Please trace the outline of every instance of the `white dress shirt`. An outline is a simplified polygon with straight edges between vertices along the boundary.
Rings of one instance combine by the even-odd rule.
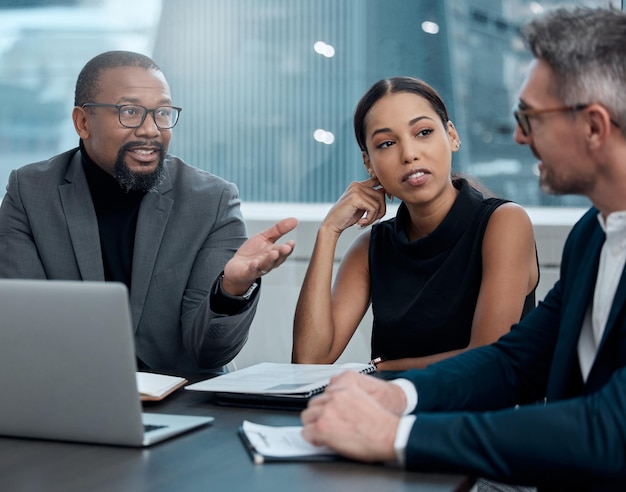
[[[606,239],[601,250],[600,259],[593,300],[587,311],[582,327],[578,345],[578,352],[583,380],[587,379],[592,366],[605,329],[608,317],[618,284],[626,263],[626,211],[610,213],[605,222],[600,213],[597,218],[606,234]],[[405,465],[405,451],[411,429],[416,418],[416,415],[409,415],[417,406],[418,395],[415,386],[408,380],[399,379],[392,381],[404,390],[407,400],[407,406],[397,429],[394,444],[397,459],[400,464]]]

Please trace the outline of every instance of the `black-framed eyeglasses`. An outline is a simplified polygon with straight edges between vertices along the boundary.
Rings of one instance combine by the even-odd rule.
[[[143,106],[134,104],[128,104],[120,105],[100,103],[84,103],[80,107],[107,107],[117,109],[120,124],[127,128],[137,128],[142,126],[148,113],[152,113],[156,126],[160,129],[171,129],[176,125],[182,108],[171,106],[161,106],[153,109],[149,109]]]
[[[531,132],[530,120],[529,118],[543,113],[558,112],[574,112],[582,110],[590,106],[590,103],[584,104],[578,104],[570,106],[564,106],[551,108],[537,109],[524,107],[521,101],[513,108],[513,114],[524,136],[529,136]],[[615,120],[611,118],[611,123],[618,128],[620,128],[620,126]]]

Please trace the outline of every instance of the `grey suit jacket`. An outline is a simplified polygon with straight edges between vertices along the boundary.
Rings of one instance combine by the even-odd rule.
[[[135,334],[137,356],[154,369],[196,372],[220,368],[234,358],[245,343],[258,301],[258,294],[243,312],[229,316],[213,313],[209,304],[209,295],[215,281],[227,262],[247,237],[236,186],[218,177],[185,164],[181,159],[168,155],[165,162],[165,178],[156,191],[147,193],[141,204],[137,223],[131,281],[130,302]],[[97,219],[77,148],[47,160],[28,165],[12,172],[0,210],[0,277],[78,280],[105,280]]]

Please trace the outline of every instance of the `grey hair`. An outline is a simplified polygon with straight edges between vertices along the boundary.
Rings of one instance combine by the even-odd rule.
[[[547,63],[554,72],[555,82],[554,93],[567,105],[590,103],[598,103],[604,106],[619,124],[624,134],[626,130],[626,12],[614,8],[562,7],[555,10],[548,11],[532,20],[522,28],[522,36],[534,57]]]

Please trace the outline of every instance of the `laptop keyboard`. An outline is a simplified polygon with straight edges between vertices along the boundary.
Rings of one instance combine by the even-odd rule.
[[[159,429],[167,427],[166,425],[160,425],[144,424],[143,427],[144,427],[144,431],[145,433],[153,431]]]

